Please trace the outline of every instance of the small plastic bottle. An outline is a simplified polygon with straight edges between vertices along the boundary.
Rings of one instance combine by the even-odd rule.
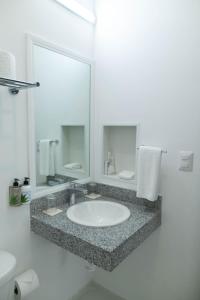
[[[17,206],[21,205],[21,187],[19,185],[19,179],[15,178],[12,186],[9,187],[9,202],[11,206]]]
[[[27,177],[24,178],[23,186],[21,188],[21,194],[22,192],[21,200],[22,204],[26,203],[31,202],[31,187],[29,181],[31,180]]]

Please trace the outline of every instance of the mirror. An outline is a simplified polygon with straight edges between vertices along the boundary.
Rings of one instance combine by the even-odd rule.
[[[34,79],[40,82],[40,88],[33,91],[34,114],[34,120],[35,170],[35,184],[38,189],[41,189],[62,184],[79,179],[88,178],[90,175],[90,109],[91,87],[91,64],[70,53],[70,55],[54,49],[33,43],[32,46],[32,72]]]

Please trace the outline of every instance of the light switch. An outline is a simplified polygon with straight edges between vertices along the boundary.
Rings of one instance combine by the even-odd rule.
[[[180,161],[179,170],[188,172],[192,172],[193,171],[193,167],[194,153],[190,151],[180,151]]]

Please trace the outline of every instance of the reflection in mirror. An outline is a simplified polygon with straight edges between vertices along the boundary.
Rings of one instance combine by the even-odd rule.
[[[90,146],[90,103],[91,65],[89,64],[37,45],[33,45],[33,68],[34,76],[41,84],[40,88],[34,92],[35,119],[36,179],[36,183],[37,187],[42,189],[48,186],[52,186],[83,178],[89,177],[89,166],[90,156],[89,152]]]

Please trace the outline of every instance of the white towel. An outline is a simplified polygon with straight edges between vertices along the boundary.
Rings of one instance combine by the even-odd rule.
[[[40,140],[40,146],[39,144],[40,154],[39,164],[40,170],[40,175],[49,176],[49,175],[54,176],[55,174],[55,147],[54,143],[50,143],[50,140],[46,139],[44,140]]]
[[[73,169],[71,170],[76,169],[81,169],[81,164],[79,163],[71,163],[64,165],[64,168],[69,169]]]
[[[151,201],[155,201],[158,199],[159,191],[159,186],[161,159],[162,150],[160,148],[154,147],[141,146],[139,150],[138,164],[137,181],[137,197],[142,198],[144,198]]]
[[[135,172],[126,170],[123,170],[123,171],[119,173],[119,178],[122,179],[126,180],[130,180],[134,179],[135,175]]]
[[[14,55],[9,52],[2,50],[0,50],[0,77],[3,77],[12,79],[16,79],[16,64]]]
[[[49,161],[49,175],[54,176],[55,176],[56,170],[56,163],[55,158],[56,148],[56,144],[55,142],[51,142],[50,145]]]

